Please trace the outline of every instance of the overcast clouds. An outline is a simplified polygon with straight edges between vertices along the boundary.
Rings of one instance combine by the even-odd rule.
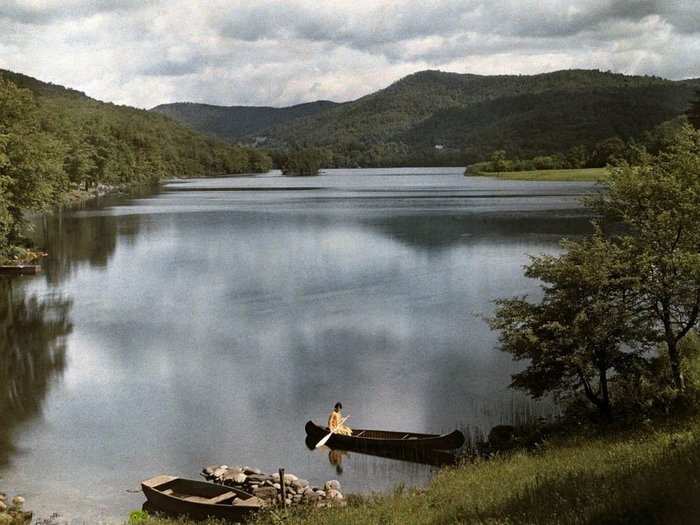
[[[357,0],[293,1],[233,0],[0,0],[0,67],[72,87],[99,99],[148,108],[162,102],[193,101],[227,105],[285,105],[319,99],[350,100],[381,88],[407,74],[427,68],[483,74],[521,73],[526,74],[569,68],[594,68],[639,74],[654,74],[674,79],[700,77],[700,0],[445,0],[421,1]]]

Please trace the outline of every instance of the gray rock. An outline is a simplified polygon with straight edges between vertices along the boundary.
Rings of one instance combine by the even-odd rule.
[[[330,489],[327,493],[327,495],[328,499],[335,500],[343,500],[344,498],[341,492],[337,490],[333,489]]]
[[[306,480],[302,479],[298,479],[292,483],[292,485],[297,491],[301,491],[305,489],[305,488],[309,486],[309,482]]]
[[[228,468],[225,464],[213,470],[212,475],[217,478],[220,478],[226,472]]]
[[[320,497],[323,498],[327,497],[326,496],[326,492],[323,490],[318,490],[314,492]]]
[[[214,475],[215,470],[219,468],[217,465],[211,465],[206,467],[205,467],[202,471],[205,475],[210,477]]]
[[[273,487],[278,490],[281,490],[281,484],[276,482],[272,484]]]
[[[235,468],[230,468],[225,471],[220,477],[221,480],[225,482],[228,481],[238,484],[242,484],[246,481],[247,477],[242,470]]]
[[[275,499],[277,495],[277,490],[273,487],[266,486],[264,487],[260,487],[254,490],[253,493],[257,497],[268,500]]]
[[[272,480],[275,482],[279,482],[280,480],[280,478],[279,473],[273,473],[271,476]]]
[[[247,479],[252,483],[261,483],[270,478],[266,476],[257,474],[248,474],[246,470],[243,472],[247,475]]]
[[[293,474],[285,474],[284,476],[284,480],[285,484],[290,484],[299,479],[298,477]]]
[[[326,482],[324,487],[326,491],[331,490],[341,491],[341,485],[339,481],[335,480],[330,480]]]

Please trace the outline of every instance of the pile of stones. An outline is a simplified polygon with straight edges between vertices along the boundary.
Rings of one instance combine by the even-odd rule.
[[[320,507],[335,505],[345,505],[345,499],[341,491],[341,483],[336,480],[327,481],[322,487],[311,485],[308,481],[290,473],[285,473],[282,481],[279,473],[267,474],[258,469],[245,466],[238,466],[230,467],[226,465],[217,466],[215,465],[206,467],[202,471],[202,475],[209,481],[233,487],[249,493],[261,499],[268,505],[283,505],[282,494],[283,484],[285,497],[284,503],[288,506],[295,505],[314,505]]]
[[[7,501],[7,497],[5,493],[0,493],[0,525],[24,525],[30,522],[32,517],[32,513],[23,510],[23,506],[26,501],[20,496],[15,496],[9,504]]]

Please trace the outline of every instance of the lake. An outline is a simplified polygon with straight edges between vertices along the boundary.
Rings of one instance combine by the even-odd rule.
[[[273,472],[282,467],[317,484],[338,478],[345,492],[385,491],[399,483],[425,485],[434,473],[432,467],[350,453],[343,457],[342,474],[329,461],[328,451],[306,449],[304,425],[309,418],[324,423],[335,401],[342,401],[349,426],[430,432],[448,431],[457,427],[488,428],[527,414],[548,414],[552,406],[531,404],[508,388],[510,374],[522,367],[497,349],[497,338],[483,320],[499,297],[538,293],[538,284],[522,276],[529,254],[556,253],[560,239],[591,230],[579,200],[594,187],[589,183],[520,182],[462,176],[461,168],[330,170],[315,178],[284,178],[275,173],[260,176],[174,181],[150,196],[113,199],[39,220],[35,236],[49,254],[43,275],[0,282],[0,489],[26,496],[28,508],[43,516],[55,511],[78,521],[120,521],[143,503],[138,481],[163,472],[196,478],[203,465],[252,465]]]

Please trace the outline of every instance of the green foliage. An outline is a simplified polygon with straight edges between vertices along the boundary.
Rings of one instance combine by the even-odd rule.
[[[506,171],[507,167],[506,162],[506,154],[504,150],[496,150],[491,154],[489,167],[489,171],[496,172]]]
[[[683,357],[680,342],[697,325],[700,306],[700,199],[700,132],[686,125],[676,137],[674,145],[656,157],[645,155],[636,167],[624,163],[611,171],[607,191],[591,201],[593,208],[610,219],[622,222],[630,233],[619,237],[619,242],[624,244],[631,269],[639,275],[641,304],[640,311],[644,311],[649,328],[654,331],[657,340],[664,343],[669,357],[674,384],[679,391],[685,388],[682,366]]]
[[[700,130],[700,88],[695,93],[695,98],[691,101],[691,105],[687,112],[687,116],[688,120],[696,129]]]
[[[87,189],[101,185],[116,186],[151,184],[165,177],[192,177],[268,170],[271,166],[271,157],[263,152],[226,144],[203,137],[163,116],[132,108],[95,101],[78,92],[48,84],[17,74],[0,71],[0,261],[11,258],[22,243],[23,211],[44,211],[63,202],[67,193],[78,188]]]
[[[147,523],[149,519],[149,515],[146,511],[140,510],[142,511],[132,511],[129,515],[128,521],[128,525],[141,525]]]
[[[622,233],[605,237],[600,229],[591,237],[578,242],[564,242],[564,255],[537,257],[526,269],[526,275],[544,282],[543,298],[536,304],[517,297],[500,301],[490,326],[499,331],[503,350],[529,363],[523,371],[513,376],[513,386],[526,390],[536,397],[549,393],[570,398],[582,394],[603,413],[610,414],[615,392],[627,409],[636,406],[644,411],[693,394],[686,391],[686,373],[695,374],[697,340],[689,338],[697,326],[700,311],[700,132],[685,124],[668,148],[655,157],[636,145],[621,152],[619,141],[608,141],[596,149],[609,160],[621,156],[635,157],[635,166],[621,159],[606,178],[607,190],[588,200],[589,206],[602,216],[623,226]],[[660,345],[660,357],[647,352]]]
[[[534,258],[526,270],[526,276],[543,281],[543,299],[538,303],[531,303],[521,298],[500,300],[495,314],[490,323],[492,328],[500,331],[501,349],[512,354],[516,360],[528,360],[528,367],[513,376],[512,386],[525,390],[537,398],[551,392],[560,397],[568,397],[581,393],[604,414],[609,415],[611,411],[610,378],[611,372],[621,376],[628,372],[641,358],[642,344],[637,348],[623,348],[624,344],[635,339],[642,341],[644,327],[636,310],[637,296],[632,292],[639,286],[635,274],[629,271],[630,263],[623,248],[610,242],[598,231],[594,236],[579,242],[563,242],[565,253],[560,256],[544,256]]]
[[[317,148],[295,148],[279,156],[277,161],[283,174],[287,176],[311,176],[318,175],[320,169],[327,160],[327,155],[321,150]]]

